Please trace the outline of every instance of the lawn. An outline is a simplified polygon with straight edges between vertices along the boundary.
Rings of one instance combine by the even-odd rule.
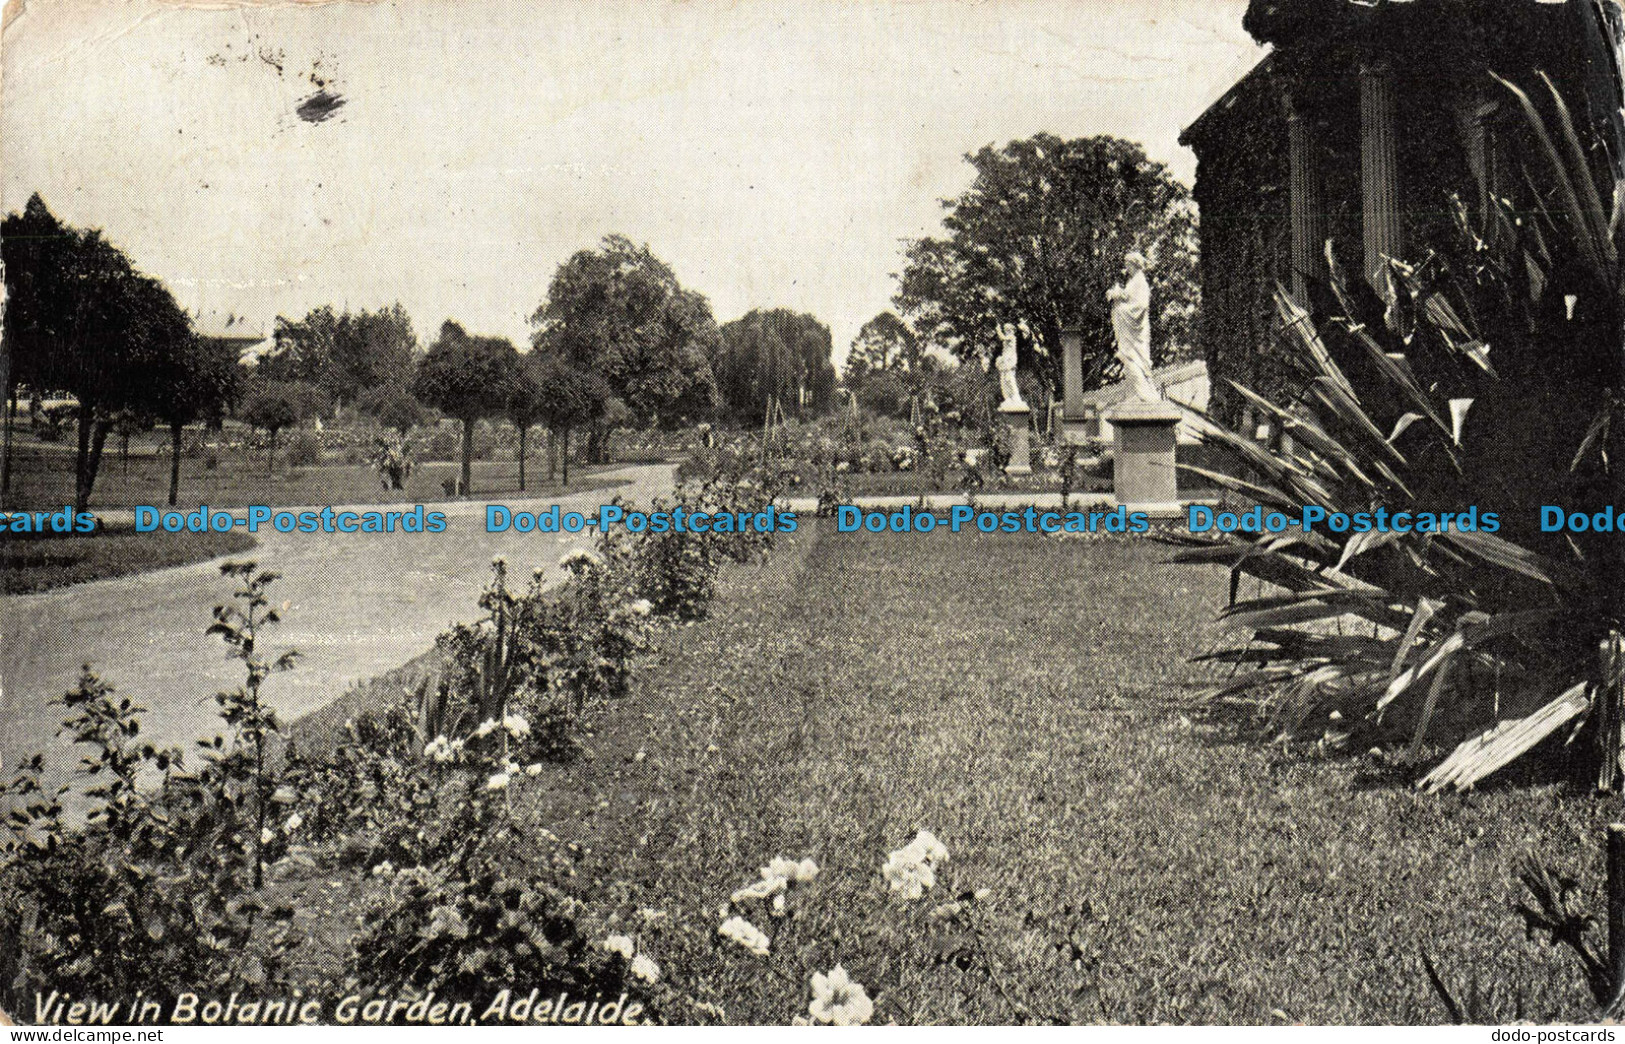
[[[0,538],[0,595],[31,593],[69,585],[204,561],[219,556],[242,552],[256,545],[256,539],[242,532],[177,533],[161,532],[138,534],[128,529],[83,534]]]
[[[1035,536],[838,534],[817,524],[786,540],[766,565],[730,570],[708,621],[668,631],[641,667],[636,695],[592,714],[587,756],[526,781],[519,795],[537,823],[586,848],[582,888],[662,964],[676,992],[721,1007],[728,1022],[785,1022],[807,1010],[807,976],[840,962],[876,999],[875,1022],[1435,1023],[1445,1019],[1421,969],[1425,947],[1463,994],[1472,980],[1491,989],[1494,1019],[1584,1020],[1590,1001],[1568,954],[1527,941],[1514,912],[1519,861],[1533,852],[1580,879],[1585,903],[1600,908],[1601,871],[1596,842],[1610,809],[1562,787],[1491,787],[1470,796],[1424,797],[1363,758],[1325,758],[1268,745],[1204,714],[1202,669],[1186,662],[1217,639],[1209,621],[1227,591],[1224,572],[1160,564],[1168,549],[1145,539],[1059,540]],[[749,900],[734,907],[774,938],[765,962],[715,937],[730,895],[779,854],[816,859],[823,871],[812,886],[796,886],[784,918]],[[934,890],[912,904],[887,894],[880,863],[925,827],[952,852]],[[982,938],[932,922],[930,911],[956,896],[967,900]],[[692,1009],[667,1012],[675,1020],[712,1018]]]
[[[460,464],[439,462],[418,464],[404,491],[385,491],[374,468],[369,465],[328,464],[308,467],[281,467],[268,473],[262,455],[220,450],[215,468],[207,467],[205,459],[182,458],[178,507],[187,508],[205,504],[218,507],[264,504],[276,506],[435,502],[450,499],[442,484],[459,476]],[[15,449],[12,493],[7,497],[7,509],[55,509],[74,501],[74,459],[71,447],[19,444]],[[149,452],[132,452],[126,468],[111,448],[102,461],[91,500],[92,508],[125,508],[141,504],[164,505],[168,496],[169,460]],[[549,497],[612,485],[599,477],[606,467],[572,467],[569,487],[557,482],[544,482],[545,462],[537,459],[528,465],[526,497]],[[473,495],[483,499],[518,496],[518,464],[511,461],[476,461],[473,465]]]

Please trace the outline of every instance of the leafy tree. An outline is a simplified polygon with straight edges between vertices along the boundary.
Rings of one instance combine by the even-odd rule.
[[[505,338],[469,335],[457,322],[447,320],[442,326],[439,335],[419,364],[409,389],[414,396],[463,422],[461,482],[465,493],[470,490],[473,434],[475,424],[479,419],[499,414],[505,410],[514,374],[519,364],[518,354],[511,341]]]
[[[409,378],[418,342],[409,316],[399,302],[376,312],[338,313],[330,306],[317,307],[300,320],[277,317],[275,331],[276,350],[261,361],[262,370],[270,379],[306,381],[319,387],[336,404],[352,404],[379,387],[404,384]]]
[[[611,397],[607,383],[595,374],[557,356],[538,359],[534,364],[533,378],[539,393],[537,401],[539,421],[549,428],[551,444],[556,439],[562,464],[562,480],[567,486],[569,479],[569,443],[572,430],[591,426],[601,418],[609,407]]]
[[[709,362],[717,353],[720,336],[706,297],[681,286],[669,266],[623,236],[611,235],[595,250],[580,250],[556,270],[545,301],[531,316],[533,347],[543,356],[560,358],[602,377],[611,395],[618,397],[641,423],[675,425],[709,416],[716,403],[716,386]],[[599,457],[604,433],[595,421],[589,434],[589,455]]]
[[[267,430],[270,440],[267,456],[268,470],[274,469],[276,443],[279,432],[320,411],[322,401],[320,391],[313,385],[304,382],[260,379],[252,385],[239,417],[253,428]]]
[[[547,403],[544,389],[537,376],[539,362],[533,354],[524,357],[516,367],[511,378],[505,410],[518,435],[519,490],[524,492],[527,484],[527,446],[529,429],[542,422]]]
[[[852,343],[846,362],[843,382],[865,407],[884,414],[896,414],[918,399],[935,369],[913,329],[893,312],[884,311],[865,323]]]
[[[976,170],[974,185],[955,200],[945,200],[944,237],[919,239],[909,247],[895,303],[920,335],[966,359],[996,355],[998,324],[1024,320],[1030,332],[1019,337],[1018,352],[1022,367],[1035,369],[1053,389],[1062,377],[1059,348],[1061,327],[1075,323],[1082,327],[1085,372],[1098,384],[1115,349],[1105,292],[1119,277],[1123,255],[1135,249],[1149,258],[1154,307],[1152,334],[1159,361],[1191,341],[1198,294],[1195,267],[1197,246],[1195,209],[1187,189],[1138,145],[1105,135],[1071,140],[1043,133],[996,149],[989,145],[966,157]]]
[[[9,215],[1,225],[8,298],[5,335],[8,361],[5,382],[26,381],[33,387],[67,391],[78,401],[78,439],[75,461],[75,509],[86,511],[108,434],[120,409],[139,408],[150,379],[172,347],[189,335],[189,321],[162,283],[138,272],[121,250],[107,241],[99,231],[74,229],[53,216],[37,192],[19,214]]]
[[[432,413],[414,397],[405,384],[391,383],[371,390],[363,395],[358,401],[359,408],[384,426],[395,430],[404,438],[413,427],[429,423],[432,419]]]
[[[152,374],[145,400],[146,408],[169,430],[171,438],[169,505],[177,504],[183,428],[187,425],[202,420],[215,420],[240,399],[245,375],[229,342],[202,338],[190,333],[172,343],[170,351]]]
[[[782,407],[797,414],[826,412],[833,400],[835,383],[830,329],[811,315],[783,309],[755,310],[721,328],[719,351],[711,360],[721,406],[735,421],[760,420],[770,402],[775,398]]]

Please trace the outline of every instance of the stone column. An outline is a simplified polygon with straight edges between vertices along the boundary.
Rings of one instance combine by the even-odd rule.
[[[998,411],[1007,428],[1010,438],[1010,458],[1004,469],[1005,473],[1012,476],[1032,474],[1029,425],[1031,410],[1026,404],[1005,403],[999,406]]]
[[[1403,231],[1400,213],[1396,127],[1397,97],[1392,66],[1386,60],[1376,59],[1363,62],[1360,71],[1360,94],[1362,161],[1364,269],[1367,279],[1386,298],[1386,281],[1383,257],[1401,257],[1403,249]]]
[[[1081,355],[1082,329],[1076,326],[1067,326],[1061,330],[1061,345],[1063,360],[1063,406],[1062,427],[1064,440],[1070,444],[1081,444],[1087,442],[1086,425],[1086,408],[1083,397],[1083,369]]]
[[[1472,97],[1456,112],[1469,168],[1477,183],[1478,191],[1477,216],[1486,235],[1493,236],[1498,224],[1489,220],[1495,194],[1499,190],[1491,125],[1498,108],[1495,101]]]
[[[1292,292],[1302,306],[1308,308],[1308,281],[1324,276],[1324,248],[1326,237],[1323,200],[1310,120],[1302,111],[1302,107],[1289,95],[1285,101],[1289,140],[1290,202],[1292,245]]]

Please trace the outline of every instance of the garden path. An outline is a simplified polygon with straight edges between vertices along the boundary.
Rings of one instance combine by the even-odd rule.
[[[283,576],[270,589],[274,601],[289,600],[284,622],[269,631],[268,652],[294,648],[302,654],[296,669],[267,683],[266,695],[286,721],[341,697],[351,684],[377,676],[423,652],[452,622],[471,620],[493,556],[503,554],[518,577],[541,565],[559,578],[558,558],[571,547],[589,545],[592,531],[573,536],[484,532],[484,500],[430,505],[447,514],[448,532],[437,534],[280,534],[266,527],[257,534],[259,546],[234,558],[253,560]],[[226,659],[220,639],[203,635],[213,606],[228,597],[231,587],[220,575],[217,560],[0,600],[0,756],[7,768],[35,750],[50,749],[54,765],[68,764],[67,747],[52,741],[62,712],[46,702],[74,685],[81,665],[88,662],[116,688],[147,708],[143,736],[160,745],[185,744],[218,728],[214,692],[241,684],[241,664]],[[638,504],[672,491],[674,470],[670,465],[641,465],[594,476],[626,484],[535,502],[590,513],[614,495]]]

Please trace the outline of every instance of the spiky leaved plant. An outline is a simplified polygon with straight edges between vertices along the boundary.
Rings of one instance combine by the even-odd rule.
[[[1283,732],[1327,724],[1332,738],[1404,738],[1412,760],[1433,744],[1456,746],[1421,782],[1425,788],[1469,787],[1561,731],[1591,738],[1599,786],[1613,790],[1620,779],[1625,616],[1618,533],[1542,536],[1534,524],[1533,506],[1568,502],[1573,510],[1625,505],[1610,467],[1621,380],[1621,248],[1625,182],[1607,193],[1570,115],[1555,87],[1544,114],[1527,93],[1501,80],[1529,119],[1522,205],[1503,199],[1477,224],[1457,205],[1464,245],[1413,264],[1389,261],[1382,296],[1349,285],[1329,248],[1331,317],[1319,323],[1284,289],[1276,294],[1286,358],[1302,391],[1295,403],[1275,403],[1243,387],[1237,391],[1291,437],[1273,450],[1209,421],[1204,434],[1238,465],[1225,473],[1190,467],[1237,496],[1295,517],[1305,503],[1337,512],[1460,511],[1470,504],[1502,514],[1502,532],[1249,532],[1186,540],[1179,560],[1228,564],[1234,572],[1225,620],[1249,633],[1245,644],[1208,657],[1249,669],[1219,687],[1221,697],[1253,700]],[[1256,598],[1240,598],[1243,575],[1259,580]]]

